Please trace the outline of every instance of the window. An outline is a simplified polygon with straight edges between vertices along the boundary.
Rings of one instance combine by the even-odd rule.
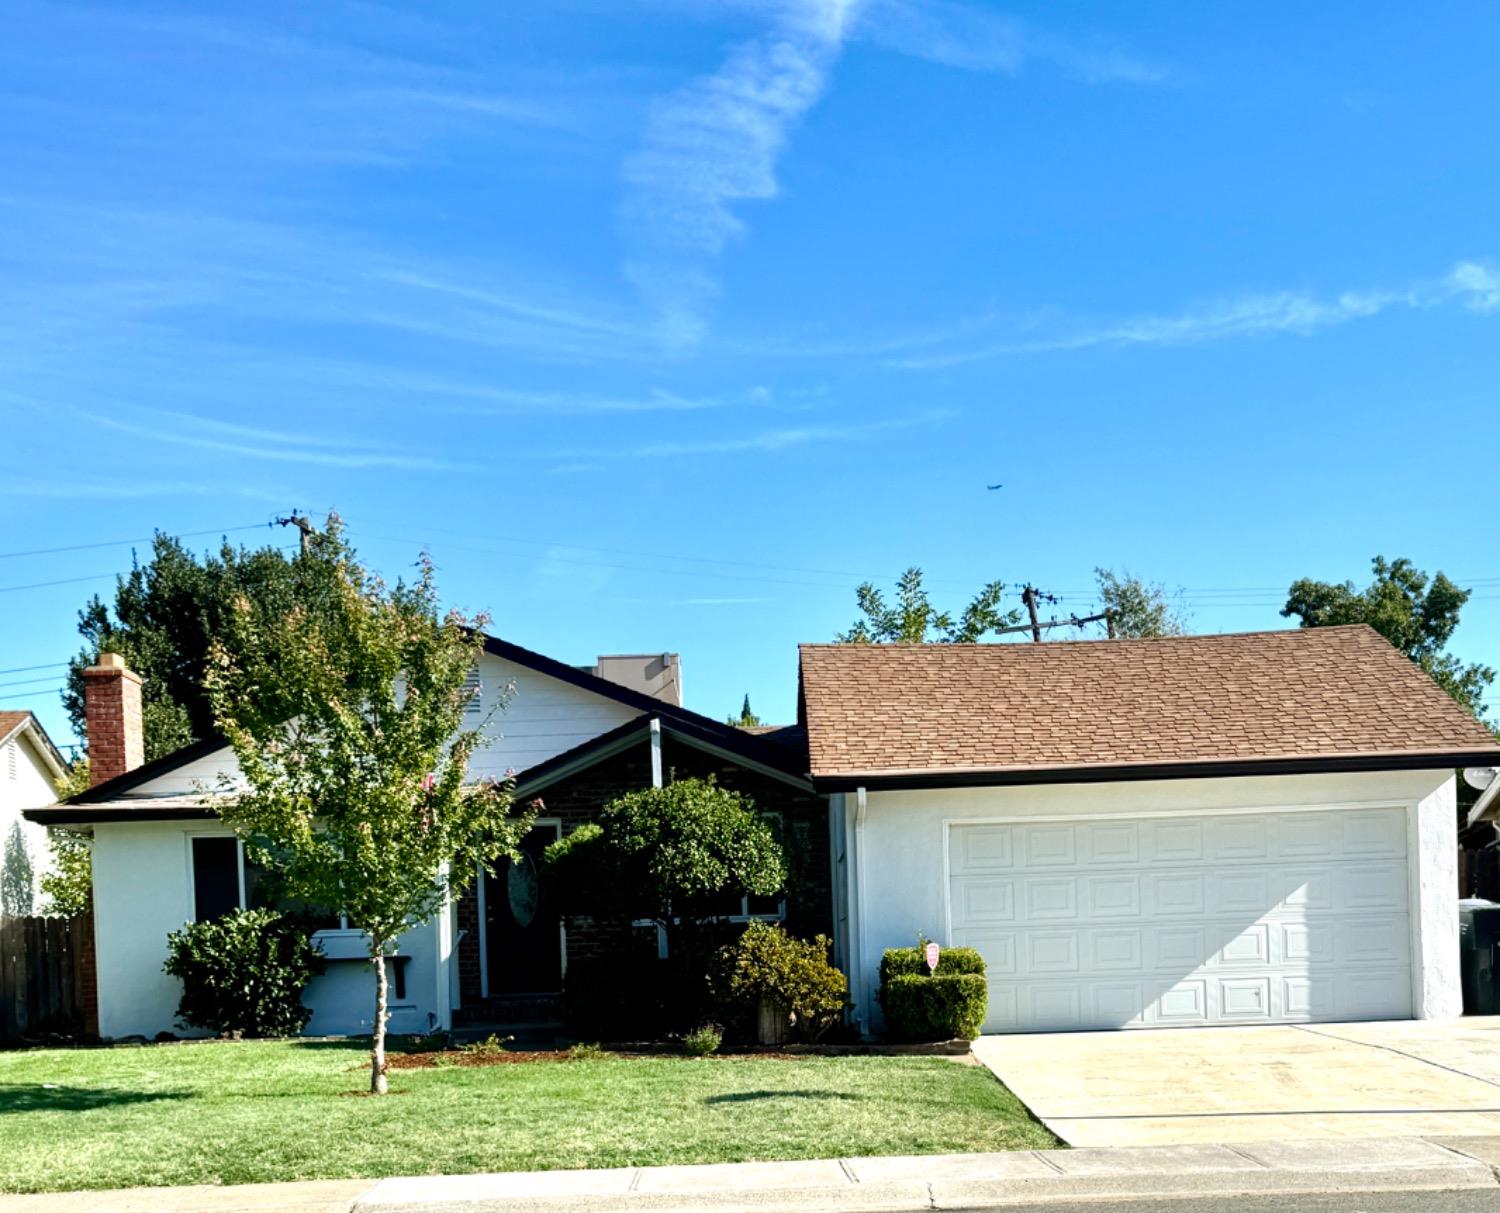
[[[292,901],[281,894],[276,875],[251,859],[237,837],[230,835],[202,835],[191,839],[195,920],[201,921],[219,918],[235,910],[271,907],[289,914],[304,916],[310,920],[313,930],[347,929],[348,923],[341,915]]]
[[[205,921],[219,918],[241,907],[243,891],[240,844],[235,836],[202,836],[191,839],[195,921]]]

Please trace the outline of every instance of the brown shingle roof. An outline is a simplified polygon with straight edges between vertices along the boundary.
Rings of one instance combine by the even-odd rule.
[[[30,719],[31,715],[30,711],[0,711],[0,738],[6,738],[24,723]]]
[[[1500,758],[1500,743],[1410,661],[1366,625],[1158,639],[971,645],[803,645],[800,671],[814,778],[930,772],[996,772],[1325,758],[1491,753]]]

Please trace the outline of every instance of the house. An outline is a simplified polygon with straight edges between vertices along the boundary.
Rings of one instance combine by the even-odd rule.
[[[30,711],[4,711],[0,713],[0,893],[0,913],[30,914],[39,911],[43,901],[39,881],[47,870],[50,857],[44,828],[24,819],[23,811],[51,804],[57,799],[57,784],[66,774],[66,763],[35,716]]]
[[[780,820],[799,873],[784,899],[736,898],[726,917],[785,920],[793,931],[832,934],[836,961],[849,974],[855,1023],[879,1033],[878,970],[883,949],[929,939],[979,949],[989,964],[989,1032],[1446,1017],[1459,1014],[1454,768],[1500,764],[1500,743],[1373,630],[1359,626],[1218,636],[1001,645],[806,645],[801,650],[798,724],[784,729],[740,730],[681,707],[681,664],[658,655],[572,666],[491,637],[479,662],[480,712],[507,695],[492,741],[473,760],[476,777],[516,770],[517,794],[546,804],[520,859],[476,881],[466,896],[399,940],[391,1030],[414,1033],[465,1019],[513,1022],[549,1017],[567,966],[612,953],[623,942],[590,922],[560,918],[536,872],[541,850],[622,792],[686,775],[713,775]],[[175,1030],[176,983],[161,971],[169,930],[255,901],[255,875],[205,789],[235,772],[232,754],[216,739],[140,764],[139,679],[107,655],[86,676],[95,786],[65,804],[27,811],[29,819],[93,833],[99,1033],[113,1038]],[[317,935],[331,964],[308,988],[312,1034],[368,1031],[374,985],[358,930],[335,920]]]
[[[390,1031],[404,1033],[450,1027],[455,1020],[549,1018],[569,963],[617,945],[588,922],[562,922],[537,880],[537,864],[545,845],[589,818],[616,795],[679,775],[708,774],[752,796],[759,811],[780,817],[790,837],[805,839],[811,878],[781,900],[725,908],[733,917],[785,919],[810,932],[831,930],[828,804],[806,776],[805,749],[750,734],[680,707],[680,664],[675,654],[602,658],[593,667],[572,666],[498,639],[488,637],[477,668],[476,720],[500,702],[488,742],[470,762],[476,779],[515,771],[520,798],[542,797],[546,807],[516,861],[478,879],[461,901],[399,938],[393,970]],[[92,834],[98,1034],[109,1039],[177,1031],[178,983],[162,971],[168,933],[193,920],[256,904],[256,871],[213,809],[222,776],[239,776],[232,750],[213,738],[148,763],[141,762],[140,678],[108,653],[85,676],[93,787],[72,800],[28,813],[33,821]],[[334,919],[315,935],[330,963],[306,990],[310,1034],[368,1033],[373,1013],[374,980],[360,931]]]
[[[1373,630],[1362,625],[1236,635],[1011,645],[803,646],[800,699],[813,784],[833,802],[836,918],[860,1025],[878,1031],[877,972],[882,950],[926,935],[945,945],[977,947],[987,961],[990,995],[986,1032],[1008,1032],[1455,1016],[1462,1011],[1458,968],[1455,768],[1500,762],[1498,741]]]

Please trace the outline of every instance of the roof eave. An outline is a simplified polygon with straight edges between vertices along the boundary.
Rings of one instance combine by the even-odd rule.
[[[1092,783],[1409,770],[1435,770],[1500,763],[1500,748],[1489,750],[1320,755],[1150,763],[1067,765],[1040,767],[976,768],[943,768],[919,770],[814,773],[814,785],[821,792],[849,791],[861,787],[871,790],[906,790],[970,786],[1011,786],[1069,783]]]

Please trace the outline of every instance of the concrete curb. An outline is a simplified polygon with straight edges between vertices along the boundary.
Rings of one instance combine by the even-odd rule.
[[[445,1176],[14,1196],[0,1198],[0,1213],[55,1213],[85,1207],[97,1213],[589,1213],[665,1210],[715,1210],[721,1213],[778,1213],[785,1210],[867,1211],[972,1210],[1080,1199],[1326,1192],[1500,1189],[1500,1137],[1430,1139],[1403,1138],[1036,1151]]]
[[[985,1154],[869,1158],[412,1179],[385,1179],[354,1203],[354,1213],[608,1213],[632,1210],[715,1210],[727,1213],[791,1210],[874,1211],[1002,1208],[1011,1204],[1088,1198],[1257,1193],[1484,1188],[1500,1188],[1495,1167],[1456,1144],[1414,1139],[1271,1143],[1248,1146],[1194,1145],[1119,1149],[1101,1148]],[[1500,1158],[1500,1139],[1480,1139]]]

